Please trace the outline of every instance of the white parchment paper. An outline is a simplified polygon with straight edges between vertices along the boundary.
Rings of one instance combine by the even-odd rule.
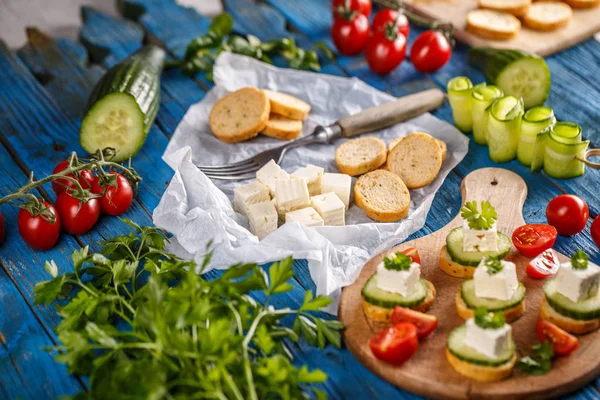
[[[175,235],[169,249],[184,258],[202,260],[208,244],[212,239],[214,253],[212,267],[222,269],[238,262],[267,263],[290,255],[297,259],[308,259],[311,276],[317,286],[317,294],[329,295],[335,300],[329,311],[336,313],[340,289],[354,281],[363,265],[372,255],[400,243],[423,226],[435,194],[448,174],[464,157],[468,150],[468,138],[451,125],[428,114],[372,134],[388,143],[392,140],[414,131],[426,132],[447,142],[448,155],[436,180],[425,188],[411,191],[411,207],[408,217],[397,223],[376,223],[367,217],[361,209],[352,204],[346,215],[346,226],[309,228],[295,224],[285,224],[261,241],[249,231],[247,219],[234,211],[232,206],[233,188],[247,182],[237,181],[211,181],[195,165],[220,165],[243,160],[264,150],[282,145],[282,141],[262,136],[239,144],[225,144],[212,135],[208,122],[208,116],[214,103],[225,94],[243,87],[252,86],[289,93],[310,103],[313,108],[305,124],[303,135],[310,134],[316,125],[331,124],[340,118],[395,99],[390,95],[375,89],[355,78],[346,78],[279,68],[242,56],[222,52],[216,62],[214,72],[215,87],[198,103],[191,106],[177,128],[164,154],[163,158],[176,172],[153,215],[154,223]],[[343,140],[330,145],[313,145],[289,151],[280,165],[289,173],[308,164],[320,165],[328,172],[337,172],[334,156],[335,149]]]

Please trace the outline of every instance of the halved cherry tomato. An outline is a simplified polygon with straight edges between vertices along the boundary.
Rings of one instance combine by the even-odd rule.
[[[64,230],[69,233],[75,235],[87,233],[97,222],[100,215],[100,204],[97,198],[92,198],[85,201],[80,201],[79,199],[72,197],[67,193],[62,193],[57,197],[56,205]]]
[[[512,241],[516,248],[524,255],[528,257],[535,257],[544,251],[553,247],[557,237],[557,231],[554,226],[542,224],[530,224],[519,227],[512,233]]]
[[[419,35],[412,45],[410,54],[410,58],[416,70],[422,73],[434,72],[446,64],[450,59],[452,52],[452,47],[447,37],[442,32],[429,30]]]
[[[420,264],[421,262],[420,256],[418,252],[417,248],[412,247],[404,250],[401,252],[403,253],[411,258],[413,262]]]
[[[353,11],[355,11],[368,17],[371,13],[372,9],[372,0],[332,0],[332,10],[335,19],[339,10],[347,8]]]
[[[388,23],[395,24],[398,32],[403,34],[407,40],[408,39],[410,30],[410,25],[408,19],[404,14],[392,9],[383,9],[375,14],[374,18],[371,25],[372,32],[384,32]]]
[[[83,170],[74,175],[72,174],[65,175],[68,177],[77,179],[81,185],[83,189],[89,190],[91,186],[91,183],[94,178],[92,171],[88,170]],[[57,196],[61,193],[65,192],[66,188],[73,188],[75,187],[74,183],[69,180],[65,179],[58,179],[52,182],[53,189]],[[68,168],[69,166],[69,160],[59,163],[53,170],[52,174],[56,174]]]
[[[392,324],[399,324],[405,322],[414,324],[417,329],[417,335],[419,339],[426,337],[432,333],[436,328],[438,324],[438,320],[435,316],[423,313],[407,308],[396,306],[393,311],[391,318]]]
[[[589,215],[589,208],[586,202],[580,197],[575,195],[565,194],[556,197],[550,201],[547,207],[546,212],[547,219],[549,224],[554,226],[560,235],[571,236],[581,231],[585,228]]]
[[[54,206],[44,201],[40,206],[49,212],[54,215],[54,221],[50,220],[41,214],[32,215],[28,209],[21,208],[18,214],[18,229],[21,236],[26,243],[32,248],[36,250],[49,250],[55,245],[59,238],[61,227],[61,221],[58,213]]]
[[[110,172],[109,175],[117,175],[113,177],[109,177],[110,181],[106,185],[106,189],[103,196],[99,199],[102,212],[107,215],[117,216],[122,214],[128,210],[132,202],[133,196],[133,191],[129,181],[121,174],[114,172]],[[92,183],[91,191],[95,194],[103,193],[104,187],[100,185],[100,180],[97,176]]]
[[[536,330],[539,341],[548,341],[554,345],[554,354],[562,356],[569,355],[579,347],[579,342],[577,338],[554,324],[541,318],[537,323]]]
[[[398,365],[403,363],[412,357],[418,348],[418,344],[417,329],[415,325],[410,323],[400,323],[384,330],[370,339],[369,345],[376,358],[394,365]]]
[[[557,273],[560,266],[560,262],[557,253],[552,249],[547,249],[535,258],[531,260],[526,269],[527,275],[534,279],[542,279],[548,276],[553,275]]]
[[[600,216],[597,216],[591,225],[591,234],[592,238],[596,245],[600,248]]]
[[[369,26],[369,22],[366,16],[362,14],[350,14],[343,17],[336,18],[331,29],[331,34],[333,42],[340,53],[344,55],[355,55],[359,53],[364,49],[369,38],[369,34],[370,30]]]

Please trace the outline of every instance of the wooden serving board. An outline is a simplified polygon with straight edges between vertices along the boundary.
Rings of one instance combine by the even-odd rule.
[[[549,32],[544,32],[528,29],[523,22],[521,30],[514,39],[506,41],[491,40],[482,38],[466,31],[466,20],[468,12],[478,7],[478,0],[406,0],[406,4],[418,13],[436,20],[453,23],[456,28],[455,38],[473,46],[488,46],[498,48],[508,48],[525,50],[543,56],[547,56],[572,46],[592,36],[600,30],[600,7],[588,9],[573,9],[573,17],[568,25],[563,28]]]
[[[450,331],[465,322],[456,313],[455,296],[463,280],[449,276],[439,268],[439,253],[450,230],[462,224],[458,215],[448,225],[430,235],[403,244],[373,258],[365,264],[357,281],[344,289],[340,300],[339,313],[340,320],[345,324],[345,342],[350,351],[369,369],[384,379],[401,388],[427,397],[456,399],[473,398],[499,399],[518,398],[529,399],[555,397],[578,388],[600,375],[600,331],[579,337],[580,347],[572,356],[555,359],[551,372],[542,376],[527,375],[515,369],[512,376],[500,382],[482,383],[464,377],[455,371],[446,360],[445,351],[447,336]],[[368,341],[376,331],[366,321],[361,302],[361,290],[367,280],[376,270],[377,266],[385,255],[409,247],[416,247],[421,257],[422,277],[432,282],[436,288],[437,294],[434,304],[429,313],[439,318],[439,325],[433,335],[421,342],[419,350],[411,359],[401,366],[392,366],[376,359],[369,348]],[[521,213],[527,194],[527,184],[516,174],[508,170],[496,168],[484,168],[472,172],[464,178],[461,187],[463,205],[467,201],[489,200],[498,212],[498,230],[510,236],[516,227],[525,223]],[[533,280],[524,273],[529,259],[521,255],[513,246],[507,259],[516,263],[518,278],[527,287],[525,315],[513,323],[513,335],[519,351],[527,348],[538,341],[535,328],[543,295],[542,286],[545,280]],[[561,255],[561,261],[566,260],[565,256]]]

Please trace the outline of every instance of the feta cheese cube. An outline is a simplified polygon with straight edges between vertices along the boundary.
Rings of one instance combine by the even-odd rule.
[[[345,212],[346,208],[344,204],[335,193],[331,192],[316,196],[311,197],[311,205],[319,214],[323,219],[325,225],[341,226],[345,225]]]
[[[390,292],[399,294],[403,296],[408,296],[412,294],[416,288],[420,277],[420,265],[417,263],[411,263],[410,268],[406,270],[399,271],[386,269],[383,260],[377,267],[376,283],[378,288]]]
[[[573,268],[570,261],[561,264],[556,277],[556,290],[561,294],[574,302],[582,301],[598,295],[600,280],[600,267],[590,262],[589,261],[587,269],[577,269]]]
[[[295,222],[309,227],[312,226],[324,226],[324,221],[322,218],[313,207],[308,207],[306,208],[290,212],[285,215],[285,222]]]
[[[468,346],[490,358],[498,358],[503,351],[510,345],[512,329],[510,325],[506,324],[502,327],[497,329],[485,329],[478,327],[473,318],[466,321],[466,333],[465,342]]]
[[[351,187],[352,185],[352,179],[349,175],[337,173],[324,173],[321,182],[321,193],[327,193],[332,192],[336,194],[344,204],[347,210],[349,208]]]
[[[475,293],[477,297],[504,300],[509,300],[514,296],[519,284],[517,277],[515,264],[507,261],[501,261],[502,266],[502,270],[494,274],[490,274],[487,269],[484,258],[475,271],[473,278],[474,279]]]
[[[309,193],[312,196],[321,194],[321,183],[324,170],[323,168],[319,167],[310,164],[305,167],[297,169],[296,171],[291,174],[291,178],[301,178],[305,179],[308,187]]]
[[[273,160],[271,160],[260,169],[258,170],[256,175],[258,180],[269,188],[271,196],[275,196],[276,186],[276,182],[280,180],[286,180],[291,178],[288,173],[280,168],[280,166]]]
[[[495,222],[490,229],[484,230],[476,230],[470,228],[467,221],[463,218],[463,251],[478,251],[482,252],[487,251],[498,251],[498,234]]]
[[[263,184],[257,181],[254,181],[247,184],[234,188],[234,200],[233,204],[236,211],[244,215],[247,215],[249,205],[264,202],[270,200],[270,195],[269,188]]]
[[[304,208],[310,206],[310,198],[306,182],[304,179],[285,179],[276,181],[276,188],[275,195],[278,211],[282,215],[288,212]]]
[[[253,204],[248,207],[248,215],[251,232],[257,236],[261,240],[269,234],[273,232],[277,229],[278,219],[278,214],[272,201],[267,201],[261,203]]]

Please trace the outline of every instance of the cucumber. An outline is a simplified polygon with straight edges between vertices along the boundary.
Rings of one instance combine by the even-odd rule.
[[[592,298],[578,302],[574,302],[556,291],[556,282],[554,278],[544,285],[544,292],[547,300],[551,307],[560,314],[573,319],[580,320],[591,320],[600,318],[600,294]]]
[[[581,161],[590,143],[589,141],[582,141],[582,130],[579,125],[565,122],[560,122],[552,126],[545,141],[544,160],[544,169],[547,175],[553,178],[560,179],[567,179],[583,175],[585,172],[585,164]]]
[[[520,304],[524,299],[526,290],[524,285],[520,281],[514,296],[508,300],[502,300],[487,298],[477,297],[475,293],[475,284],[473,279],[462,282],[461,287],[461,296],[468,308],[475,309],[478,307],[485,307],[490,312],[496,312],[510,309]]]
[[[491,358],[470,347],[466,342],[466,326],[462,325],[451,331],[448,336],[447,343],[448,349],[453,355],[459,359],[473,364],[492,367],[499,366],[508,362],[513,358],[515,351],[515,342],[510,338],[510,345],[496,358]]]
[[[112,161],[124,161],[133,156],[142,146],[156,116],[159,107],[160,75],[162,71],[166,53],[160,48],[151,45],[143,48],[107,71],[94,88],[89,98],[80,132],[80,141],[82,146],[89,154],[110,147],[115,149],[116,153]]]
[[[473,123],[471,112],[471,92],[473,88],[472,83],[468,77],[459,76],[450,80],[447,85],[448,98],[452,109],[455,126],[464,133],[471,132]]]
[[[527,166],[531,166],[538,134],[556,122],[553,111],[551,108],[543,106],[537,106],[527,111],[522,117],[520,138],[519,140],[517,157],[520,162]]]
[[[488,83],[497,85],[507,94],[523,99],[525,108],[528,109],[543,104],[549,94],[551,83],[550,69],[543,58],[523,51],[515,50],[496,49],[483,47],[471,48],[468,54],[469,63],[483,72]]]
[[[574,123],[566,122],[559,122],[552,127],[550,131],[555,138],[556,142],[567,144],[574,144],[581,143],[582,139],[582,129],[580,125]]]
[[[487,85],[481,84],[474,88],[471,95],[471,102],[473,127],[472,129],[475,142],[481,145],[487,145],[487,130],[488,108],[495,100],[503,96],[503,92],[499,87],[492,85]]]
[[[406,297],[399,294],[383,290],[377,287],[376,278],[376,272],[366,283],[361,292],[361,294],[365,301],[371,304],[385,308],[394,308],[396,305],[409,308],[414,307],[422,303],[428,295],[429,289],[426,283],[423,279],[420,279],[413,293]]]
[[[507,162],[513,160],[517,155],[521,126],[521,118],[524,112],[522,99],[512,96],[506,96],[496,100],[490,107],[488,119],[487,136],[490,158],[496,162]]]
[[[447,250],[452,260],[464,266],[470,266],[474,267],[478,266],[482,259],[487,256],[495,256],[501,259],[505,258],[511,250],[511,241],[509,237],[498,231],[498,246],[499,250],[496,252],[493,251],[483,252],[463,251],[463,227],[457,227],[449,233],[446,239]]]
[[[545,152],[546,142],[548,135],[549,129],[547,128],[541,132],[536,136],[536,140],[534,146],[532,157],[531,166],[531,171],[534,172],[541,169],[543,167],[544,163]]]

